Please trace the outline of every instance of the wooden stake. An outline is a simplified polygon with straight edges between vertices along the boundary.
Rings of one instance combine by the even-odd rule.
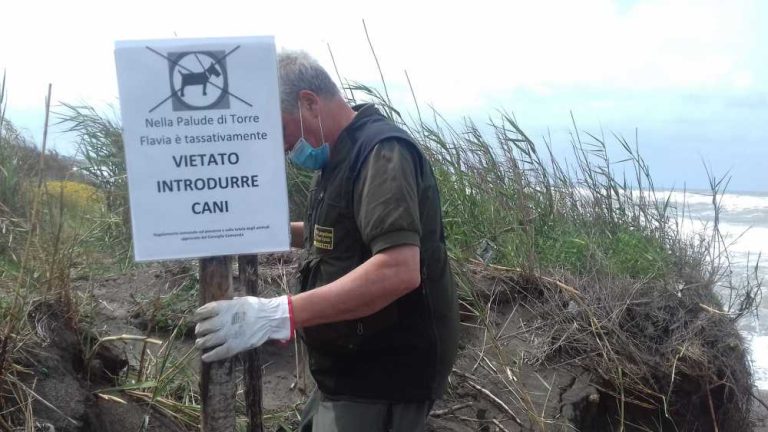
[[[235,430],[235,412],[234,407],[236,386],[233,377],[233,360],[229,359],[213,362],[202,362],[200,386],[201,393],[202,427],[202,432],[231,432]],[[231,272],[230,258],[223,256],[200,259],[200,306],[213,301],[231,298],[232,277]]]
[[[249,432],[263,432],[262,407],[262,372],[260,358],[259,349],[254,349],[246,352],[241,355],[244,367],[246,412],[248,419],[248,426],[246,430]],[[244,290],[244,294],[250,296],[258,296],[259,287],[258,274],[258,255],[243,255],[238,257],[239,278],[241,286]]]

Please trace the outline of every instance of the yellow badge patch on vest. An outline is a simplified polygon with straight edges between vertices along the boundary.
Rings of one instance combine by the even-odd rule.
[[[334,246],[334,229],[317,225],[315,225],[314,232],[314,246],[319,249],[332,250]]]

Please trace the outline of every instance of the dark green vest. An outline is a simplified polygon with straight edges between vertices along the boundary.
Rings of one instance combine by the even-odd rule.
[[[327,167],[314,178],[304,232],[304,242],[308,255],[300,267],[300,291],[310,290],[334,281],[351,271],[371,257],[371,252],[362,239],[354,217],[354,184],[366,159],[378,142],[394,139],[405,145],[414,156],[419,194],[421,286],[373,315],[360,319],[305,328],[300,334],[308,347],[311,372],[323,394],[331,398],[390,401],[413,401],[434,400],[442,395],[457,352],[458,317],[457,298],[445,247],[439,194],[431,166],[410,136],[383,116],[371,105],[361,106],[353,122],[342,131]]]

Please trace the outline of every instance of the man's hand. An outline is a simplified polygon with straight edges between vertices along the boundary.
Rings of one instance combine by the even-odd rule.
[[[195,347],[201,350],[217,347],[201,357],[206,362],[221,360],[241,352],[258,347],[267,340],[275,340],[288,341],[292,336],[293,328],[292,304],[289,295],[270,299],[247,296],[249,297],[236,297],[231,300],[214,301],[199,308],[194,314],[192,319],[197,323],[195,330],[196,338]]]

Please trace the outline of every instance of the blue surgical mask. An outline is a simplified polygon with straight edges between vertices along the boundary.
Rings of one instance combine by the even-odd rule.
[[[302,168],[309,170],[318,170],[323,168],[327,163],[329,159],[329,146],[327,143],[323,143],[319,148],[312,147],[304,137],[301,137],[289,154],[289,158],[292,163]]]
[[[328,162],[330,155],[329,145],[325,142],[321,119],[318,117],[321,135],[322,145],[316,148],[309,144],[309,142],[304,138],[303,121],[300,100],[299,102],[299,112],[301,132],[301,136],[289,154],[289,160],[294,164],[302,168],[309,170],[318,170],[323,168]]]

